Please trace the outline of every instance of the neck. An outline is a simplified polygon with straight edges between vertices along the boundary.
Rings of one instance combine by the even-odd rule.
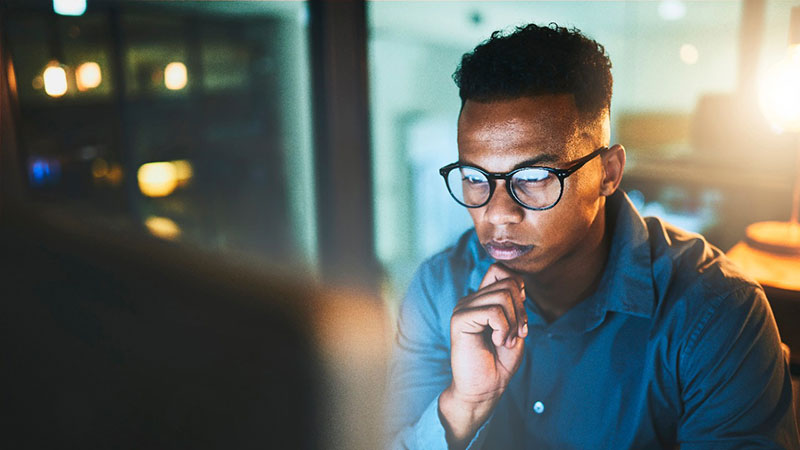
[[[600,209],[595,220],[583,240],[577,245],[575,250],[561,258],[544,271],[538,273],[525,275],[525,287],[527,296],[537,304],[547,322],[553,322],[579,303],[591,295],[596,289],[602,277],[609,251],[610,238],[606,230],[605,204]]]

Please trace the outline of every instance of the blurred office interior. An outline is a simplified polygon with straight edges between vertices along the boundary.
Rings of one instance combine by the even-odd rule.
[[[319,212],[344,175],[320,157],[314,88],[315,59],[311,59],[313,26],[306,1],[190,2],[89,1],[80,16],[57,15],[49,1],[5,1],[3,30],[11,59],[19,111],[16,123],[27,199],[93,215],[169,240],[228,256],[281,265],[321,281],[331,218]],[[400,296],[419,261],[450,244],[470,224],[467,213],[450,200],[436,169],[456,158],[455,129],[460,102],[451,76],[463,54],[496,30],[530,22],[575,26],[604,45],[613,63],[612,141],[625,144],[630,158],[624,186],[645,214],[659,215],[681,227],[704,234],[724,251],[741,239],[747,224],[766,219],[785,220],[789,213],[795,147],[793,135],[771,130],[755,99],[759,78],[785,53],[792,0],[639,2],[367,2],[365,22],[367,97],[363,135],[369,139],[365,167],[352,167],[352,177],[368,176],[361,187],[369,196],[368,202],[346,211],[365,233],[354,251],[381,268],[364,271],[367,284],[382,283],[386,299]],[[339,110],[358,108],[359,100],[337,104]],[[65,91],[47,91],[61,81]]]
[[[629,154],[623,185],[644,215],[656,215],[683,228],[704,234],[711,242],[726,251],[744,236],[746,225],[763,219],[787,220],[790,211],[795,147],[793,135],[771,131],[754,98],[761,75],[786,53],[790,11],[797,1],[649,1],[637,2],[370,2],[370,83],[375,201],[376,250],[380,261],[387,267],[399,295],[419,261],[444,247],[471,224],[467,213],[449,198],[435,169],[457,159],[456,121],[460,103],[451,75],[463,55],[495,30],[530,22],[575,26],[604,45],[613,65],[612,143],[623,143]]]
[[[645,215],[654,215],[702,235],[725,251],[743,239],[749,223],[789,219],[798,135],[773,128],[762,114],[758,98],[759,82],[786,51],[791,9],[800,5],[797,0],[538,2],[424,1],[263,1],[5,0],[0,5],[4,80],[2,162],[3,178],[0,218],[22,208],[34,217],[45,211],[90,232],[124,235],[129,244],[159,242],[163,251],[190,251],[216,262],[242,266],[324,291],[344,286],[372,295],[392,313],[419,262],[445,247],[471,225],[466,211],[451,200],[436,169],[457,159],[456,123],[460,102],[451,76],[463,55],[496,30],[530,22],[575,26],[604,45],[613,63],[612,142],[624,144],[629,157],[623,187]]]

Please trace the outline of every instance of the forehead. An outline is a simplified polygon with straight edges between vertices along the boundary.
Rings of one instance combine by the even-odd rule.
[[[502,164],[499,160],[518,161],[536,158],[544,162],[553,162],[563,160],[570,156],[570,145],[575,139],[577,133],[579,117],[572,95],[547,95],[489,102],[477,102],[468,100],[463,106],[458,123],[458,137],[459,157],[463,162],[484,163],[487,158]]]

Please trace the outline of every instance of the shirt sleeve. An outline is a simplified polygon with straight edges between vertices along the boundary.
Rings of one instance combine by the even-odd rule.
[[[387,409],[387,431],[389,443],[388,447],[392,449],[448,449],[447,442],[438,407],[439,395],[445,390],[452,380],[449,351],[449,314],[456,302],[455,293],[448,283],[447,277],[435,274],[440,270],[432,270],[432,264],[429,260],[416,274],[403,301],[399,312],[396,338],[389,374]],[[468,446],[470,450],[481,448],[486,423]]]
[[[695,323],[679,362],[679,373],[683,411],[678,425],[677,436],[681,449],[772,448],[800,449],[792,399],[791,375],[780,346],[778,331],[770,308],[762,289],[749,286],[713,301]]]

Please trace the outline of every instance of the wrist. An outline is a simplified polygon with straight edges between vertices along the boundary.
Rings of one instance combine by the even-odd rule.
[[[452,384],[439,396],[439,412],[446,434],[447,440],[451,447],[464,448],[474,436],[477,431],[489,417],[499,399],[499,395],[466,396],[458,392]]]

